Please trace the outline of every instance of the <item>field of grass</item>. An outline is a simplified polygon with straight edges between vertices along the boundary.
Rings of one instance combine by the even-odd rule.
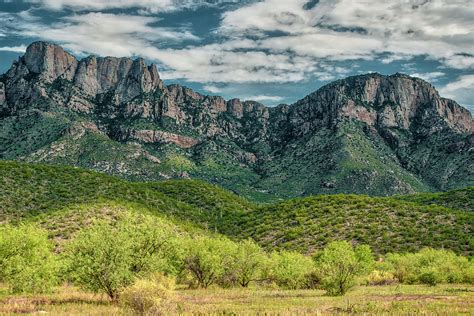
[[[356,287],[343,297],[333,297],[325,296],[323,290],[292,290],[270,289],[225,289],[215,288],[204,290],[177,289],[174,297],[163,312],[165,314],[182,314],[186,315],[197,314],[256,314],[260,313],[285,315],[306,314],[398,314],[451,315],[472,314],[474,307],[474,285],[455,285],[451,284],[432,287],[420,285],[362,286]],[[83,292],[71,286],[62,286],[58,293],[51,295],[11,296],[0,294],[0,314],[17,314],[45,312],[49,314],[60,315],[127,315],[133,314],[118,304],[111,303],[105,296]]]

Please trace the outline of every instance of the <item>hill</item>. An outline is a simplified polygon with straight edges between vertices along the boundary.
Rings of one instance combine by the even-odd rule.
[[[415,202],[419,204],[431,205],[432,204],[444,206],[450,208],[459,209],[469,211],[474,211],[474,187],[469,187],[467,188],[459,189],[446,192],[428,193],[419,193],[411,195],[399,196],[395,197],[401,200]]]
[[[403,200],[405,197],[391,198],[377,198],[360,195],[322,195],[305,198],[299,198],[272,204],[254,204],[226,190],[195,180],[173,180],[146,183],[130,182],[104,174],[73,167],[26,164],[9,161],[0,161],[0,222],[36,221],[49,230],[54,238],[63,239],[90,222],[95,217],[112,219],[121,211],[145,212],[163,217],[188,230],[206,230],[223,234],[235,239],[251,237],[268,249],[292,249],[307,253],[311,253],[333,240],[342,239],[368,244],[379,253],[394,251],[413,251],[426,246],[451,249],[459,253],[473,255],[472,232],[474,220],[474,212],[455,209],[455,205],[465,205],[463,201],[455,204],[456,191],[450,198],[451,208]]]
[[[339,195],[323,195],[311,197],[294,199],[275,204],[260,207],[259,211],[245,216],[236,235],[250,236],[267,248],[274,249],[291,249],[306,253],[312,253],[330,241],[339,240],[347,240],[360,244],[368,244],[378,253],[415,251],[424,247],[452,249],[459,253],[473,254],[472,231],[474,220],[472,213],[433,205],[428,206],[389,198],[380,198],[361,195]]]
[[[318,194],[351,193],[381,196],[450,190],[474,185],[473,166],[474,123],[470,112],[453,101],[441,97],[432,85],[420,79],[401,74],[386,76],[374,73],[350,77],[330,83],[291,105],[267,107],[257,102],[204,95],[177,84],[167,85],[161,80],[156,65],[148,65],[141,59],[90,56],[79,60],[59,46],[44,42],[35,42],[28,47],[25,53],[0,80],[0,159],[71,165],[108,173],[133,181],[150,181],[174,178],[199,179],[218,185],[255,201],[274,201],[294,197]]]

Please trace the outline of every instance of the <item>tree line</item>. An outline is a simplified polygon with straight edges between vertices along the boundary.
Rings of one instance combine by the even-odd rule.
[[[32,225],[22,225],[18,226],[4,225],[0,228],[0,282],[7,284],[12,293],[40,293],[54,291],[55,287],[63,282],[70,282],[86,290],[105,294],[117,301],[122,294],[126,296],[127,290],[147,280],[166,280],[193,288],[224,287],[277,286],[285,289],[322,288],[330,295],[343,295],[355,284],[381,285],[395,283],[435,285],[439,283],[474,283],[474,261],[449,251],[426,248],[416,253],[390,254],[377,259],[367,245],[354,245],[345,241],[335,241],[310,256],[290,251],[266,252],[252,240],[232,241],[224,237],[208,234],[186,232],[164,220],[149,216],[126,213],[114,222],[98,221],[80,231],[57,252],[46,231]]]

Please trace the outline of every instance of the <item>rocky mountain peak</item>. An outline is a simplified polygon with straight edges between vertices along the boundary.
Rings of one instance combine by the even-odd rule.
[[[474,132],[474,122],[470,112],[459,105],[454,101],[440,97],[438,91],[429,83],[421,79],[398,73],[393,75],[387,76],[375,73],[353,76],[333,82],[323,87],[296,103],[296,112],[301,113],[310,111],[315,119],[319,118],[323,125],[330,125],[336,122],[339,117],[347,117],[361,121],[371,126],[375,126],[391,128],[410,129],[415,121],[419,125],[425,125],[434,131],[446,125],[455,130],[462,133]]]
[[[7,78],[6,97],[10,106],[10,111],[15,111],[31,103],[36,103],[39,98],[47,98],[81,112],[91,112],[95,106],[95,102],[106,102],[118,105],[130,102],[144,94],[164,90],[164,85],[160,78],[156,65],[147,66],[145,60],[141,58],[134,59],[128,58],[90,56],[79,60],[61,47],[57,45],[45,42],[35,42],[28,46],[25,55],[12,65],[6,76]],[[57,89],[50,89],[53,85]]]
[[[28,46],[25,54],[22,59],[27,69],[31,72],[40,74],[43,80],[50,82],[54,81],[57,77],[63,77],[64,79],[71,80],[74,76],[78,63],[76,58],[67,52],[61,47],[57,45],[41,41],[32,43]]]

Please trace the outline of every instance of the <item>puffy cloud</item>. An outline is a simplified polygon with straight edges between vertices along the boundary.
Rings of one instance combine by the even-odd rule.
[[[458,77],[456,81],[449,83],[445,86],[439,89],[440,94],[445,97],[454,99],[469,109],[474,114],[474,75],[463,75]]]
[[[226,45],[216,44],[208,44],[210,45],[188,47],[183,49],[146,50],[145,52],[150,59],[158,60],[166,68],[161,71],[163,79],[173,79],[182,78],[198,82],[232,82],[236,83],[249,82],[294,82],[304,80],[307,76],[315,67],[311,61],[306,59],[285,54],[273,54],[260,51],[235,51]]]
[[[60,43],[66,48],[77,54],[91,53],[100,55],[127,56],[141,55],[142,50],[154,46],[153,42],[193,40],[200,40],[188,30],[179,30],[161,27],[149,26],[159,20],[155,17],[145,17],[133,15],[102,13],[88,13],[66,17],[60,21],[49,25],[35,21],[21,20],[11,23],[10,27],[14,29],[13,33],[21,36],[34,37]]]
[[[387,63],[417,55],[425,55],[443,62],[450,67],[461,68],[473,67],[474,45],[474,10],[469,9],[473,3],[469,0],[450,1],[446,0],[430,1],[419,0],[403,1],[384,1],[322,0],[308,10],[304,0],[294,0],[289,3],[277,0],[265,0],[224,14],[220,30],[224,33],[258,37],[260,46],[276,51],[291,51],[297,54],[319,58],[330,58],[336,60],[342,60],[362,58],[378,58],[380,53],[390,53],[382,61]],[[268,35],[280,31],[284,36]]]
[[[441,77],[445,76],[445,73],[437,71],[436,72],[422,73],[414,73],[410,74],[411,76],[420,78],[427,81],[435,81],[439,79]]]
[[[222,92],[222,89],[216,86],[212,85],[204,85],[203,88],[204,89],[207,91],[209,91],[211,93],[218,93]]]

